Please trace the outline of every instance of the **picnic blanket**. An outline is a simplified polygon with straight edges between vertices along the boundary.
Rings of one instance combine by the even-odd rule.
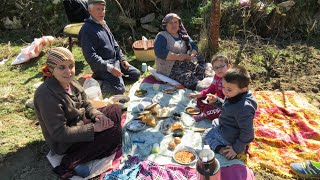
[[[147,99],[158,102],[161,107],[169,107],[172,113],[179,113],[181,116],[181,122],[185,128],[184,135],[181,140],[181,143],[177,145],[176,149],[182,146],[188,146],[194,148],[197,153],[203,148],[202,133],[194,132],[190,127],[205,128],[209,128],[212,126],[210,120],[204,120],[196,123],[193,118],[185,112],[185,108],[189,106],[196,106],[196,101],[188,99],[188,94],[193,91],[186,89],[179,89],[175,94],[166,94],[161,91],[172,86],[165,84],[154,85],[158,81],[149,81],[143,80],[135,83],[131,88],[129,93],[130,101],[128,108],[126,124],[132,120],[136,119],[138,115],[132,112],[132,109],[140,103]],[[133,132],[123,129],[123,158],[128,161],[127,157],[136,156],[146,164],[152,164],[153,168],[157,167],[158,168],[170,169],[172,165],[183,167],[187,167],[195,170],[195,163],[187,166],[182,166],[175,162],[172,158],[174,151],[168,150],[168,143],[173,139],[172,135],[164,135],[159,130],[162,123],[175,122],[171,117],[157,120],[158,124],[154,127],[147,126],[141,131],[137,132]],[[245,166],[243,162],[237,159],[229,160],[222,156],[216,153],[216,157],[219,161],[221,166],[221,174],[224,179],[255,179],[252,170]],[[134,94],[137,89],[147,90],[147,94],[143,97],[136,97]],[[152,147],[154,143],[160,143],[159,153],[155,154],[151,154]],[[133,140],[143,140],[145,143],[134,143]],[[123,172],[134,171],[131,169],[124,169]],[[162,166],[161,168],[157,166]]]
[[[320,161],[320,110],[308,103],[304,97],[293,91],[280,92],[264,91],[259,92],[254,92],[258,102],[258,109],[254,120],[255,134],[255,138],[254,142],[250,144],[249,152],[250,154],[249,167],[263,167],[271,170],[280,175],[291,177],[290,168],[290,163],[297,162],[303,162],[306,160]]]

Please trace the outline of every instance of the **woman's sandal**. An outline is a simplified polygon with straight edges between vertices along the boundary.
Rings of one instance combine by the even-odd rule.
[[[299,163],[291,163],[290,166],[291,169],[294,173],[300,177],[305,178],[320,178],[320,162],[316,162],[307,160],[307,161]]]

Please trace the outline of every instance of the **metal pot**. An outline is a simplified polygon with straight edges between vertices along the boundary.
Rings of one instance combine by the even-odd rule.
[[[200,180],[220,180],[221,178],[220,166],[219,162],[215,157],[215,153],[209,148],[205,148],[199,152],[199,158],[196,165],[197,173],[197,179]]]

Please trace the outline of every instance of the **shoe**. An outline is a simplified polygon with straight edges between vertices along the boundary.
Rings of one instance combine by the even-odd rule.
[[[317,177],[320,178],[320,162],[316,162],[307,160],[307,161],[300,163],[291,163],[290,166],[291,170],[297,175],[300,177],[307,178],[313,178]]]
[[[90,170],[88,166],[84,164],[81,164],[77,165],[74,169],[74,171],[76,175],[81,177],[84,178],[90,175]]]
[[[202,120],[205,119],[205,114],[203,113],[199,113],[201,114],[191,116],[196,120],[194,121],[198,122]]]

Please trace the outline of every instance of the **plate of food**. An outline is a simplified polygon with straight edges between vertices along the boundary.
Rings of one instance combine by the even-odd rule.
[[[145,110],[149,110],[146,108],[150,106],[154,103],[153,102],[152,98],[146,97],[142,99],[141,98],[140,104],[142,104],[143,105]]]
[[[157,113],[161,107],[158,103],[154,103],[150,105],[146,107],[145,106],[145,110],[151,111],[152,114],[157,114]]]
[[[146,95],[147,93],[147,91],[146,90],[138,89],[137,89],[134,94],[135,96],[142,97]]]
[[[129,122],[128,122],[126,126],[126,127],[128,130],[136,132],[137,131],[141,131],[146,125],[146,123],[139,120],[133,120]]]
[[[165,108],[158,109],[157,116],[158,119],[167,118],[171,117],[171,112],[169,108],[167,107],[163,107]]]
[[[162,90],[163,93],[168,94],[172,94],[176,92],[177,90],[174,88],[169,88]]]
[[[195,115],[200,114],[200,109],[195,107],[187,107],[185,110],[185,112],[191,115]]]
[[[194,149],[190,147],[186,146],[182,146],[182,147],[177,148],[174,153],[173,158],[177,163],[184,165],[189,165],[195,163],[197,159],[197,155]]]

